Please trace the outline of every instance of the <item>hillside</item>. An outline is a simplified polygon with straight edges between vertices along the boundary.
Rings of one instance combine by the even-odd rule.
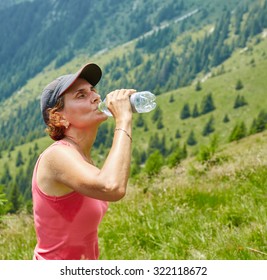
[[[109,260],[127,260],[131,259],[140,260],[145,259],[184,260],[266,260],[267,233],[266,222],[266,176],[267,152],[266,131],[248,137],[236,142],[221,146],[209,162],[202,164],[194,158],[189,158],[173,169],[164,167],[161,173],[153,179],[143,176],[136,180],[131,180],[126,197],[122,201],[111,204],[99,231],[100,241],[100,259]],[[28,260],[32,259],[33,250],[36,243],[33,225],[32,215],[21,212],[20,214],[2,216],[0,222],[0,260]]]
[[[172,20],[191,11],[202,5],[200,0],[178,1],[168,0],[163,3],[158,0],[151,0],[145,3],[126,0],[116,1],[104,0],[100,2],[80,0],[73,1],[57,0],[50,0],[44,1],[37,0],[33,1],[10,1],[0,11],[0,32],[2,39],[0,54],[1,63],[0,70],[0,87],[1,91],[0,100],[6,99],[33,77],[54,61],[56,67],[60,67],[75,57],[79,52],[90,56],[99,51],[112,48],[140,36],[154,27],[163,23],[167,20]],[[210,12],[214,13],[218,8],[214,1],[206,0],[211,5]],[[234,0],[230,7],[234,7],[238,1]],[[12,79],[8,79],[10,73],[12,73]],[[198,20],[200,24],[205,20]]]
[[[233,1],[230,7],[224,9],[218,5],[218,11],[214,7],[214,0],[208,10],[199,7],[199,1],[193,1],[194,5],[185,7],[172,19],[166,22],[163,15],[159,17],[162,21],[157,20],[157,26],[152,28],[152,32],[148,33],[144,29],[134,40],[115,48],[111,46],[94,55],[90,53],[85,55],[84,51],[78,52],[75,58],[59,67],[56,58],[51,60],[33,80],[28,77],[24,80],[26,85],[13,92],[11,97],[3,96],[8,91],[3,88],[1,92],[4,100],[0,104],[0,114],[1,122],[0,126],[1,136],[0,143],[3,150],[11,149],[15,146],[43,136],[44,127],[40,118],[38,97],[43,87],[56,76],[76,70],[86,61],[96,60],[103,69],[104,77],[99,86],[99,90],[103,96],[112,89],[122,87],[132,87],[132,85],[139,89],[147,89],[157,94],[161,94],[191,84],[200,73],[208,74],[215,67],[220,65],[236,51],[246,47],[252,39],[259,40],[262,33],[267,24],[264,11],[267,6],[260,1],[252,5],[250,10],[244,3],[236,6]],[[4,79],[10,84],[16,78],[8,79],[0,75]],[[234,11],[231,16],[230,10],[235,7]],[[194,28],[197,21],[199,28]],[[258,21],[261,17],[260,28]],[[18,69],[19,73],[26,73]],[[167,7],[172,7],[170,2]],[[5,76],[9,72],[5,70]],[[166,10],[162,8],[161,13]],[[35,5],[39,2],[34,1]]]
[[[129,27],[126,21],[122,31],[118,26],[121,21],[114,22],[114,29],[110,30],[111,26],[95,41],[95,46],[84,37],[80,47],[88,43],[88,48],[72,48],[77,43],[68,45],[68,50],[72,55],[66,55],[66,49],[56,46],[53,54],[45,59],[37,46],[30,60],[28,45],[34,45],[34,35],[38,30],[34,28],[33,33],[29,32],[29,39],[17,53],[23,52],[25,56],[22,64],[16,70],[19,76],[22,71],[20,67],[28,69],[32,60],[37,64],[19,83],[12,75],[12,90],[2,90],[0,106],[0,157],[0,185],[9,198],[15,193],[19,193],[22,204],[30,199],[30,181],[33,165],[37,156],[51,141],[45,135],[39,108],[39,97],[41,90],[46,84],[59,75],[75,71],[86,61],[94,61],[103,68],[103,78],[98,88],[103,97],[111,89],[135,85],[138,90],[148,89],[157,94],[158,109],[148,114],[134,115],[133,175],[142,176],[143,168],[152,154],[158,150],[164,159],[163,165],[177,165],[183,157],[181,149],[186,149],[187,157],[198,156],[205,150],[211,149],[212,141],[216,141],[216,149],[229,142],[229,138],[236,140],[265,129],[267,121],[265,110],[267,81],[264,76],[267,68],[267,42],[266,35],[267,21],[266,17],[267,1],[233,1],[226,7],[219,1],[205,1],[206,6],[200,1],[169,1],[163,5],[160,1],[151,1],[152,5],[146,18],[147,25],[142,21],[136,21],[134,36],[127,33],[124,28]],[[97,164],[101,165],[111,141],[113,133],[112,118],[100,127],[100,135],[95,143],[94,157]],[[61,15],[61,1],[55,1],[59,24],[54,26],[55,32],[64,24],[72,5],[66,6],[66,15]],[[38,7],[40,13],[44,12],[41,1],[36,0],[11,6],[9,12],[14,11],[12,7],[19,13],[19,5],[23,5],[23,9]],[[87,29],[89,22],[80,23],[78,30],[72,29],[73,33],[60,41],[62,45],[70,37],[78,42],[79,33]],[[144,15],[147,6],[136,3],[131,9],[140,11],[134,17]],[[124,0],[118,13],[132,15],[132,11]],[[41,43],[50,35],[49,26],[45,30],[40,22],[42,38],[38,37]],[[53,10],[50,6],[53,1],[49,1],[49,5],[44,8],[50,10],[45,20],[48,25]],[[95,22],[94,32],[99,32],[101,16]],[[95,4],[102,15],[105,4]],[[88,14],[84,15],[84,21],[90,17],[91,10],[87,7]],[[210,97],[214,108],[206,108]],[[2,45],[1,56],[9,49]],[[181,119],[181,115],[187,107],[187,116]],[[45,55],[49,54],[49,47],[43,49]],[[1,78],[7,80],[8,70]],[[107,17],[105,24],[109,25],[111,18]],[[3,9],[3,13],[8,16],[7,10]],[[120,35],[114,39],[115,32]],[[172,7],[173,13],[168,14]],[[109,31],[111,37],[106,37]],[[37,63],[41,58],[42,64]],[[34,58],[38,52],[38,59]],[[20,55],[16,59],[21,60]],[[239,104],[234,108],[235,103]]]
[[[142,152],[157,148],[164,149],[162,139],[165,139],[165,149],[170,150],[172,147],[183,146],[186,142],[191,130],[194,131],[198,144],[191,146],[187,144],[188,156],[190,157],[199,153],[203,146],[209,146],[215,134],[220,145],[224,145],[229,142],[229,137],[235,125],[244,120],[248,133],[254,119],[257,118],[260,111],[265,109],[267,105],[266,96],[267,81],[264,77],[267,66],[267,57],[264,52],[267,46],[267,39],[264,38],[259,44],[255,45],[249,50],[239,50],[235,52],[233,56],[224,63],[224,72],[221,74],[221,66],[213,69],[213,75],[201,83],[202,90],[198,91],[195,90],[195,83],[191,86],[166,93],[157,97],[158,108],[162,110],[162,119],[163,127],[159,129],[156,122],[151,121],[154,113],[142,115],[144,123],[141,127],[135,126],[133,132],[134,145],[133,148],[133,164]],[[52,141],[47,136],[16,147],[11,152],[2,152],[2,158],[0,164],[0,176],[5,177],[5,170],[4,166],[8,166],[12,178],[16,178],[17,183],[21,182],[23,187],[19,187],[25,197],[30,197],[30,189],[29,184],[25,184],[25,180],[29,182],[31,172],[36,156],[48,146]],[[191,117],[184,120],[179,119],[183,104],[188,103],[191,110],[196,102],[199,106],[203,98],[208,92],[212,92],[216,110],[196,118]],[[202,136],[202,131],[205,125],[212,115],[214,119],[214,126],[215,130],[207,136]],[[233,105],[238,94],[244,96],[248,104],[239,108],[234,109]],[[102,164],[105,152],[101,148],[94,151],[94,158],[99,165]],[[235,86],[238,79],[242,81],[244,85],[243,89],[236,91]],[[21,152],[24,163],[17,166],[18,153]],[[154,139],[158,139],[157,143],[158,147],[151,147]],[[223,118],[227,114],[230,122],[224,123]],[[107,123],[110,130],[112,126],[112,117]],[[136,123],[140,115],[134,115],[134,122]],[[180,133],[179,138],[175,135],[178,129]],[[171,95],[174,97],[174,101],[170,102]],[[201,79],[200,75],[197,79]]]

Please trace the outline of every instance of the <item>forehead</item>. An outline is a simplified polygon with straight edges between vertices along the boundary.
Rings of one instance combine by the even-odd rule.
[[[90,89],[92,86],[89,82],[84,79],[80,78],[78,78],[68,89],[65,93],[66,94],[74,93],[78,91],[83,90]]]

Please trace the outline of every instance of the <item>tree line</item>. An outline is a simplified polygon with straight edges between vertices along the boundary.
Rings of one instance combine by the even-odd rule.
[[[213,32],[195,40],[190,36],[186,36],[179,47],[182,47],[182,55],[178,54],[171,46],[177,36],[183,32],[181,26],[171,26],[158,32],[152,36],[162,44],[152,46],[148,36],[137,42],[134,50],[112,60],[103,69],[106,76],[105,81],[100,83],[101,92],[107,92],[115,87],[125,87],[135,84],[137,88],[149,88],[157,94],[189,84],[201,70],[207,72],[214,66],[218,65],[231,55],[234,49],[238,47],[244,47],[249,39],[267,27],[267,1],[265,0],[260,5],[256,3],[253,10],[249,10],[247,5],[239,5],[232,19],[230,11],[226,9],[224,13],[216,25]],[[165,163],[173,167],[188,155],[187,147],[196,145],[198,140],[193,130],[189,131],[185,141],[180,143],[181,133],[178,128],[174,133],[174,143],[167,147],[165,135],[157,132],[150,137],[147,150],[134,152],[133,161],[132,176],[137,176],[143,171],[150,176],[158,172]],[[44,128],[40,115],[39,102],[35,100],[30,102],[26,107],[20,107],[11,117],[0,124],[1,137],[0,144],[1,150],[11,153],[17,145],[29,142],[44,135]],[[22,202],[29,201],[30,193],[30,175],[38,152],[29,151],[28,160],[23,159],[21,152],[17,154],[16,161],[18,171],[16,176],[11,176],[10,166],[6,164],[0,179],[0,205],[6,205],[5,211],[15,212],[19,209]],[[17,70],[24,73],[18,75],[27,75],[26,79],[44,66],[37,61],[33,53],[33,64],[29,66],[21,59],[21,64],[15,72],[11,62],[10,69],[14,73],[11,83],[7,83],[8,70],[2,78],[7,82],[3,84],[2,91],[7,94],[4,98],[18,87],[25,78],[16,75]],[[236,123],[229,136],[229,141],[238,140],[248,135],[262,131],[266,129],[267,115],[266,111],[261,111],[253,121],[250,128],[243,122]],[[213,101],[212,94],[207,94],[200,105],[195,104],[192,112],[186,103],[179,116],[196,117],[210,113],[217,108]],[[106,148],[111,144],[114,127],[108,124],[102,124],[95,144],[98,149],[104,153]],[[46,64],[57,56],[56,67],[58,67],[70,59],[73,53],[66,48],[59,57],[52,52],[49,58],[45,54],[42,63]],[[152,115],[152,121],[158,131],[164,128],[164,112],[158,107]],[[202,135],[206,136],[216,132],[216,120],[211,116],[203,127]],[[244,97],[239,93],[232,107],[237,108],[248,105]],[[140,113],[134,125],[147,131],[150,129]],[[130,29],[132,38],[143,33],[136,25],[134,29]],[[5,55],[10,56],[12,52],[10,47],[9,54],[5,48],[0,49],[1,57]],[[233,40],[229,40],[229,30],[234,30],[235,36]],[[244,88],[242,81],[237,81],[236,90]],[[231,121],[226,113],[222,121],[226,123]],[[190,25],[194,23],[193,19],[189,19],[182,24]],[[41,48],[38,44],[35,51],[41,57]],[[1,72],[4,68],[6,58],[3,58],[3,62]],[[199,90],[202,84],[198,83],[195,90]],[[48,49],[48,45],[42,45],[44,51]],[[148,23],[144,24],[148,31],[150,27]],[[24,44],[20,40],[11,43]],[[18,55],[14,61],[14,65],[17,65]],[[53,34],[52,38],[56,38],[57,34]],[[168,102],[174,102],[172,97]],[[58,30],[55,24],[55,32]],[[138,15],[142,15],[141,10]],[[164,13],[160,16],[164,18]]]
[[[158,94],[190,84],[200,71],[209,72],[213,66],[218,65],[228,58],[236,48],[240,46],[240,41],[247,42],[253,36],[267,27],[267,5],[266,0],[261,4],[255,2],[254,9],[249,9],[244,3],[237,6],[235,14],[231,14],[227,7],[219,19],[212,33],[208,33],[196,39],[189,35],[184,38],[175,49],[171,44],[181,33],[180,24],[187,24],[189,29],[197,22],[194,17],[186,19],[182,23],[171,25],[149,36],[139,39],[136,44],[135,49],[113,59],[103,66],[104,79],[99,84],[100,93],[104,95],[115,88],[135,87],[139,89],[147,89]],[[22,143],[27,138],[39,137],[45,134],[40,115],[38,100],[27,103],[27,107],[22,108],[25,112],[22,118],[20,112],[16,112],[6,121],[0,124],[1,140],[0,146],[4,149]],[[8,55],[4,52],[12,50],[3,46],[0,50],[0,58],[5,56],[0,67],[5,73],[0,76],[3,80],[0,99],[10,91],[4,85],[10,86],[17,81],[16,71],[28,77],[27,70],[34,71],[34,67],[25,65],[24,59],[14,58],[14,65],[17,69],[13,71],[13,63],[9,61],[9,67],[5,66],[6,57],[10,56],[12,52]],[[43,63],[48,55],[53,56],[53,52],[48,52],[49,45],[41,44],[39,49],[39,45],[35,46],[35,50],[38,55],[38,59],[42,58]],[[57,55],[56,66],[66,62],[72,55],[73,50],[66,48]],[[140,15],[145,15],[146,5],[138,8]],[[204,14],[209,18],[209,11],[204,9],[199,12],[199,17]],[[179,0],[176,5],[187,8],[186,3]],[[53,25],[53,34],[60,28],[61,24]],[[11,82],[7,77],[9,70],[13,72]],[[229,38],[229,32],[234,30],[235,34],[234,38]],[[50,35],[56,41],[60,41],[60,37],[56,35]],[[32,60],[35,64],[34,53],[31,49]],[[38,6],[38,13],[47,11],[42,9]],[[159,10],[156,18],[165,16],[159,14]],[[40,42],[44,42],[45,38],[40,38]],[[150,49],[151,43],[155,49]],[[17,61],[22,61],[17,67]],[[105,6],[103,2],[100,10]],[[178,46],[182,51],[178,53]],[[30,56],[24,53],[25,58]],[[47,52],[43,57],[42,52]],[[71,28],[68,24],[65,28]],[[60,43],[64,46],[64,40]],[[195,116],[198,108],[195,108]],[[38,64],[39,69],[43,68]],[[8,17],[8,12],[4,18]],[[141,29],[138,34],[142,34]],[[30,28],[38,28],[33,26]]]

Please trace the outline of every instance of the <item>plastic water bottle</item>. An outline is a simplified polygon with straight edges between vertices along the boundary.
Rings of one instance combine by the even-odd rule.
[[[130,97],[130,101],[132,108],[133,113],[146,113],[151,111],[156,108],[156,104],[155,102],[156,96],[152,93],[148,91],[140,91],[142,92],[137,92],[131,95]],[[98,106],[98,109],[102,112],[109,116],[112,116],[111,112],[108,109],[105,102],[105,98]]]

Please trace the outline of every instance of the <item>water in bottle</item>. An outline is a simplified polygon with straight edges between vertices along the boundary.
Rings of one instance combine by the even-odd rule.
[[[131,95],[130,98],[130,102],[132,107],[132,111],[135,113],[144,113],[149,112],[156,108],[156,104],[155,100],[156,98],[154,94],[148,91],[144,91],[140,92],[137,92]],[[112,116],[111,112],[108,109],[105,102],[105,98],[99,105],[98,108],[99,110],[109,116]]]

